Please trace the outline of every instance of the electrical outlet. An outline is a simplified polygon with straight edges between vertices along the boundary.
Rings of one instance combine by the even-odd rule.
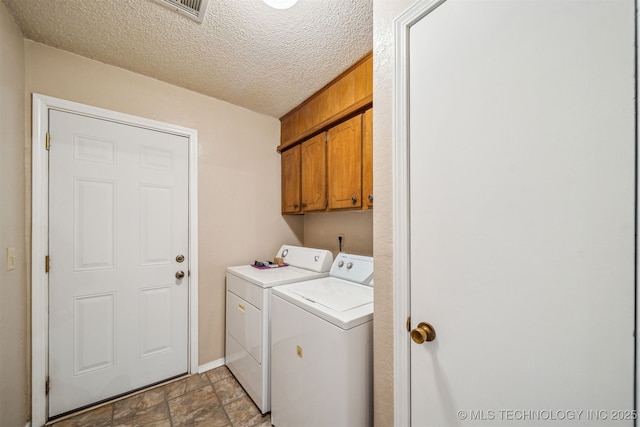
[[[7,269],[8,271],[16,269],[15,268],[15,249],[13,248],[7,248]]]

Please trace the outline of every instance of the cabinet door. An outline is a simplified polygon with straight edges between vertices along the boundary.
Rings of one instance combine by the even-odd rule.
[[[329,209],[337,209],[360,208],[362,204],[361,196],[362,190],[362,115],[358,115],[332,128],[328,132],[327,154],[328,160],[327,174],[329,199],[328,205]]]
[[[363,171],[362,180],[362,192],[363,208],[373,208],[373,126],[373,110],[368,108],[363,115],[363,133],[362,137],[363,141],[362,167]]]
[[[306,212],[326,209],[326,152],[325,133],[322,133],[301,144],[301,190],[302,194],[301,201],[302,211]]]
[[[298,145],[281,153],[281,166],[282,192],[281,196],[282,200],[282,213],[300,213],[301,177],[301,147]]]

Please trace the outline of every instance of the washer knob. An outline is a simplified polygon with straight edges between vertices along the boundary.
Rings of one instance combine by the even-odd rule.
[[[342,268],[344,264],[344,263],[343,261],[339,261],[338,266],[340,268]]]
[[[352,262],[348,262],[350,263],[347,263],[347,269],[351,269],[353,267],[353,263]]]

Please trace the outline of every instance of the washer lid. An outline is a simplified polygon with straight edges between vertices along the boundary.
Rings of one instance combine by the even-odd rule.
[[[338,279],[325,278],[314,280],[308,283],[302,283],[290,289],[291,292],[300,296],[305,299],[323,306],[337,312],[344,312],[373,302],[373,288],[366,286],[357,286],[351,283]]]
[[[283,285],[273,288],[272,295],[295,305],[344,330],[350,330],[373,320],[373,287],[331,277],[326,277],[304,282]]]

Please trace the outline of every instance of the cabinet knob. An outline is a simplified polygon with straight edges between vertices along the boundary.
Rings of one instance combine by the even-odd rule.
[[[299,205],[297,204],[299,203],[294,203],[293,207],[295,208],[293,209],[297,209]]]
[[[307,203],[306,202],[302,202],[301,206],[302,208],[306,208],[307,207]]]
[[[368,195],[368,200],[371,202],[373,202],[373,195],[371,194]]]
[[[357,198],[354,196],[353,195],[351,199],[352,203],[352,204],[356,204],[357,202]]]

